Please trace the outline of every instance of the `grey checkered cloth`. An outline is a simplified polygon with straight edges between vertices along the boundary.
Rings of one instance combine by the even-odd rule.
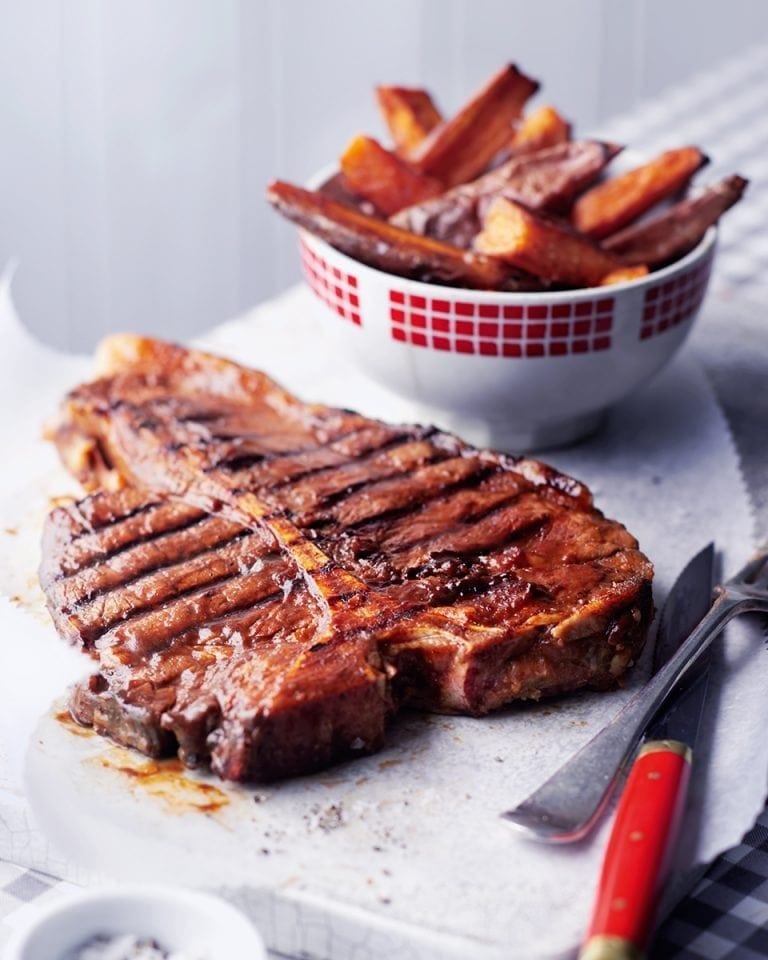
[[[753,50],[646,105],[601,132],[615,141],[631,143],[647,153],[688,142],[704,144],[718,162],[701,178],[710,181],[735,171],[751,179],[748,201],[730,212],[723,225],[713,296],[721,308],[732,307],[741,312],[740,325],[733,330],[752,333],[752,341],[745,340],[744,350],[756,342],[765,347],[763,306],[768,299],[768,117],[768,44]],[[768,956],[768,806],[741,844],[718,858],[661,925],[649,954],[650,960],[754,960]],[[0,953],[10,934],[42,903],[76,889],[72,884],[0,861]],[[739,444],[745,470],[756,505],[760,530],[768,532],[768,504],[763,442],[748,438]],[[732,412],[744,412],[741,395],[728,396],[714,366],[710,370],[739,441],[744,439]],[[756,323],[749,324],[750,306]],[[750,410],[759,412],[753,401]]]
[[[672,914],[661,926],[649,955],[652,960],[738,960],[757,960],[768,956],[768,808],[741,843],[715,861],[689,895],[679,903]]]
[[[30,914],[38,910],[41,905],[78,889],[74,885],[43,874],[0,861],[0,956],[4,955],[4,947],[14,930],[23,925]]]

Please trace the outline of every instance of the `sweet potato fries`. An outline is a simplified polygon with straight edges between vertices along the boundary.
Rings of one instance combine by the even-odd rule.
[[[675,261],[697,245],[711,225],[741,197],[748,182],[736,174],[690,198],[679,198],[708,159],[697,146],[671,148],[648,162],[612,177],[605,177],[605,169],[622,147],[591,140],[571,140],[571,124],[549,104],[523,114],[528,100],[537,92],[539,84],[510,63],[501,69],[458,111],[444,119],[427,89],[392,86],[375,88],[380,112],[392,142],[391,149],[370,136],[356,135],[341,156],[338,172],[316,191],[308,191],[277,180],[268,190],[268,199],[282,214],[350,256],[392,274],[471,288],[508,290],[581,287],[623,282]],[[673,204],[660,212],[653,210],[664,202]]]
[[[484,215],[490,201],[499,196],[518,201],[533,209],[553,213],[567,211],[569,204],[578,193],[595,181],[620,148],[597,141],[576,141],[534,151],[516,156],[472,182],[458,186],[433,198],[402,209],[390,221],[404,229],[470,249],[474,238],[480,232]]]
[[[634,278],[647,273],[647,266],[627,268],[619,260],[576,232],[503,197],[497,197],[490,205],[486,214],[483,232],[477,236],[474,246],[478,252],[504,260],[514,266],[547,280],[576,287],[602,285]]]
[[[603,247],[628,264],[644,263],[653,268],[660,267],[681,257],[694,248],[708,228],[718,220],[720,216],[740,199],[748,182],[736,174],[704,189],[697,197],[679,202],[656,216],[626,228],[610,237],[603,243]]]
[[[375,89],[380,111],[393,141],[397,154],[406,159],[410,157],[432,130],[442,122],[442,117],[427,90],[390,86],[380,86]]]
[[[502,288],[508,272],[501,261],[467,253],[452,246],[407,232],[382,220],[367,216],[325,196],[281,181],[275,181],[268,187],[267,198],[284,216],[323,239],[342,252],[360,261],[397,275],[479,289]]]
[[[573,211],[573,223],[581,232],[598,239],[609,235],[635,220],[658,202],[684,188],[697,170],[708,161],[697,147],[684,147],[665,152],[650,162],[619,176],[605,181],[587,192],[575,203]]]
[[[372,202],[377,210],[388,216],[409,205],[428,199],[444,191],[439,181],[420,173],[393,153],[388,151],[372,138],[358,135],[349,145],[340,159],[341,171],[349,188],[355,193]]]
[[[421,171],[438,178],[448,187],[473,179],[483,171],[509,139],[511,126],[520,116],[526,102],[538,89],[538,83],[524,75],[513,65],[507,65],[491,78],[485,87],[449,120],[437,126],[417,150],[415,161]]]

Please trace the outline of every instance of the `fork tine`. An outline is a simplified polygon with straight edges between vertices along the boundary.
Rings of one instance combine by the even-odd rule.
[[[729,579],[728,583],[735,585],[745,585],[764,586],[768,585],[768,550],[764,549],[758,553],[737,573]]]

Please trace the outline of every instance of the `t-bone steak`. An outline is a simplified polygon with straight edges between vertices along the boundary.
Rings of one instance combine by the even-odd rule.
[[[98,672],[72,692],[71,709],[77,720],[154,757],[178,753],[187,765],[208,765],[225,780],[262,781],[311,771],[381,746],[388,718],[399,705],[478,716],[518,699],[536,699],[585,687],[615,687],[640,652],[652,613],[652,568],[625,527],[598,512],[585,486],[536,461],[477,449],[433,427],[390,425],[344,410],[302,403],[263,374],[220,358],[150,339],[122,336],[104,341],[99,356],[101,377],[70,392],[52,432],[65,463],[91,493],[82,501],[54,509],[46,525],[41,580],[57,630],[94,656]]]

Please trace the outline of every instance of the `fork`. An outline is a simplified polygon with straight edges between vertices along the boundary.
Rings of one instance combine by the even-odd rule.
[[[733,617],[750,612],[768,612],[768,548],[765,548],[733,577],[715,589],[715,601],[707,614],[666,664],[637,692],[616,717],[537,790],[517,807],[501,815],[532,838],[548,843],[570,843],[583,839],[595,825],[606,805],[626,763],[633,754],[647,726],[702,653]]]

